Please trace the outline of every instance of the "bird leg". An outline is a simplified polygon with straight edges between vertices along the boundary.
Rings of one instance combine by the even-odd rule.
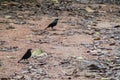
[[[26,60],[28,62],[29,62],[27,58]]]
[[[56,29],[55,30],[52,26],[51,28],[54,32]]]
[[[26,60],[27,62],[25,63],[29,64],[29,62],[27,58]]]

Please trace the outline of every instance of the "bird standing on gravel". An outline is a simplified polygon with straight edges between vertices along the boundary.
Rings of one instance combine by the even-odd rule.
[[[45,29],[50,28],[53,30],[53,29],[57,24],[59,19],[58,18],[56,19],[51,23],[43,30],[47,30]]]
[[[32,49],[28,49],[26,53],[24,55],[18,62],[18,63],[22,60],[26,60],[31,57],[32,53],[31,52]]]

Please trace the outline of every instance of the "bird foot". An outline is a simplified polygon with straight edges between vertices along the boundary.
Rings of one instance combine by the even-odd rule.
[[[29,64],[31,62],[26,62],[24,63]]]
[[[56,29],[52,29],[52,31],[56,31]]]

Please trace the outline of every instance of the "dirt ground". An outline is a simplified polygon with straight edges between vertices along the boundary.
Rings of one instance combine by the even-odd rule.
[[[62,13],[62,15],[57,17],[46,15],[35,16],[35,15],[28,17],[26,17],[24,18],[23,15],[17,16],[21,18],[19,19],[15,18],[11,18],[10,14],[4,14],[5,11],[0,11],[1,15],[0,20],[0,59],[2,66],[0,66],[0,78],[5,78],[9,77],[15,73],[18,73],[23,69],[29,65],[25,64],[21,64],[17,63],[17,62],[26,51],[28,48],[32,48],[33,49],[32,52],[36,50],[36,49],[40,49],[48,54],[52,54],[54,56],[64,59],[70,57],[70,56],[77,57],[79,56],[85,59],[96,59],[99,57],[97,56],[90,55],[90,53],[88,53],[89,50],[90,49],[81,44],[93,44],[95,40],[94,36],[93,38],[93,33],[94,33],[93,29],[96,28],[103,29],[101,28],[109,29],[115,25],[119,24],[120,26],[120,15],[119,17],[117,16],[116,18],[115,14],[107,13],[108,12],[102,13],[106,16],[93,17],[98,21],[95,21],[98,24],[94,24],[94,21],[93,22],[90,27],[88,27],[81,25],[83,21],[85,18],[84,16],[77,16],[79,15],[73,16],[69,16],[67,12]],[[57,26],[56,26],[54,31],[50,29],[46,30],[45,33],[42,34],[42,32],[47,25],[55,19],[55,18],[59,18],[60,19]],[[52,74],[53,75],[57,77],[56,75],[58,72],[58,74],[62,73],[60,67],[56,67],[47,72],[51,72]],[[95,78],[90,79],[83,76],[85,73],[86,72],[82,72],[80,77],[79,78],[71,79],[74,80],[99,80]],[[23,11],[19,11],[15,13],[18,14],[25,14],[24,16],[28,14],[26,13],[29,13],[29,11],[21,12]],[[104,7],[104,11],[106,11],[112,7],[106,4],[108,8]],[[34,58],[30,58],[29,60],[30,62],[34,62],[35,60]],[[62,79],[54,78],[56,79],[45,79],[48,80],[62,80]],[[103,44],[102,46],[106,47],[110,45]],[[118,44],[119,45],[112,46],[112,48],[113,48],[120,45]],[[115,9],[119,7],[120,10],[120,6],[116,6]],[[50,60],[51,63],[56,63],[56,61],[51,62]],[[87,22],[85,24],[89,26],[89,24],[86,24]],[[63,80],[67,80],[68,79],[64,79]],[[9,27],[12,26],[13,28]]]

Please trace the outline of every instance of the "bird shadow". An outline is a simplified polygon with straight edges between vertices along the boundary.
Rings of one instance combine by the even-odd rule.
[[[18,62],[21,64],[29,64],[31,62],[27,62],[23,61],[25,62]]]
[[[57,29],[44,29],[44,31],[57,31]]]
[[[53,29],[50,31],[57,31],[57,29]]]

